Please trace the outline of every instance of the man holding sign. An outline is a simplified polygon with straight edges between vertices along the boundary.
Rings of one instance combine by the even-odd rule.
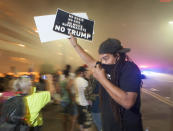
[[[80,56],[83,60],[93,72],[94,77],[96,78],[100,85],[99,94],[101,102],[101,109],[103,125],[103,131],[143,131],[141,116],[140,109],[140,102],[141,104],[140,95],[140,89],[142,81],[141,80],[141,75],[140,71],[134,62],[130,61],[129,57],[125,54],[131,50],[127,48],[123,48],[120,41],[116,39],[108,39],[101,44],[99,48],[99,53],[100,63],[95,60],[80,47],[77,43],[77,39],[71,35],[70,42]]]

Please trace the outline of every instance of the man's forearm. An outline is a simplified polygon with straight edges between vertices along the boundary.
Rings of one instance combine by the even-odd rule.
[[[122,90],[114,85],[108,80],[106,79],[104,79],[101,81],[100,82],[102,85],[109,93],[112,97],[112,98],[116,100],[117,102],[122,100],[126,95],[126,92]]]
[[[93,58],[94,57],[92,57],[81,48],[80,45],[76,44],[77,45],[73,46],[78,54],[79,54],[83,61],[91,68],[93,68],[94,67],[96,62]]]
[[[110,82],[109,80],[105,79],[104,79],[101,81],[100,82],[102,85],[106,90],[112,98],[114,100],[119,104],[125,108],[128,109],[134,104],[135,100],[128,97],[128,93],[124,91]]]
[[[76,51],[80,56],[85,63],[91,68],[93,68],[95,66],[96,62],[96,59],[95,61],[93,57],[92,57],[81,48],[80,45],[77,44],[77,42],[76,37],[75,39],[72,35],[70,41],[72,45],[75,49]]]

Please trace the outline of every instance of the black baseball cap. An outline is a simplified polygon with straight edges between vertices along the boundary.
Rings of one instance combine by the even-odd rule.
[[[123,46],[122,46],[120,41],[116,39],[112,38],[109,38],[102,43],[101,44],[98,51],[100,53],[98,54],[103,54],[107,53],[111,54],[120,53],[126,53],[130,51],[130,48],[123,48]]]
[[[87,71],[87,69],[83,66],[81,66],[77,68],[75,72],[76,72],[76,74]]]

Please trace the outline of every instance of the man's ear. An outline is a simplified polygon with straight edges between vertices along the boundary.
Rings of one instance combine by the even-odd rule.
[[[120,56],[119,53],[117,53],[115,54],[112,55],[115,57],[115,63],[119,60]]]
[[[112,55],[115,57],[119,57],[119,53],[116,53]]]

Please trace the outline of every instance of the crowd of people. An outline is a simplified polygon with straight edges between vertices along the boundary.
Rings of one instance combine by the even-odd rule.
[[[43,120],[41,110],[52,100],[54,104],[59,104],[62,108],[62,112],[64,117],[63,120],[63,125],[64,131],[73,131],[77,128],[82,131],[87,131],[88,127],[89,129],[93,123],[94,119],[97,127],[98,127],[98,131],[101,131],[101,118],[91,114],[92,109],[98,110],[99,106],[98,92],[94,92],[94,90],[92,90],[95,85],[90,82],[94,80],[91,78],[91,74],[86,65],[78,67],[74,73],[71,72],[71,65],[66,65],[65,69],[61,73],[47,74],[40,74],[39,81],[36,82],[33,78],[35,78],[31,75],[22,75],[17,77],[12,75],[7,75],[0,78],[0,119],[1,123],[0,126],[0,130],[6,131],[8,128],[14,128],[14,131],[20,131],[19,129],[20,127],[22,131],[41,131],[43,124]],[[21,118],[22,127],[19,123],[19,121],[16,125],[17,120],[12,121],[11,118],[6,119],[8,115],[13,113]],[[19,107],[15,107],[15,102],[20,106],[20,110],[18,109]],[[22,98],[22,103],[18,100],[19,96]],[[97,101],[95,96],[91,99],[90,99],[93,95],[97,95]],[[16,113],[13,112],[15,108],[16,108]],[[94,105],[94,100],[97,104]],[[93,104],[95,107],[91,108]],[[15,126],[11,127],[10,124]],[[7,110],[9,108],[12,110]]]
[[[19,77],[15,77],[7,76],[3,78],[0,78],[0,88],[1,92],[0,97],[1,106],[0,127],[0,131],[8,131],[8,128],[13,128],[14,131],[40,131],[43,124],[43,119],[40,111],[52,100],[57,104],[61,105],[64,116],[63,123],[64,131],[73,131],[77,128],[81,131],[87,131],[93,123],[96,125],[98,131],[143,131],[142,122],[142,117],[140,111],[141,100],[140,97],[140,89],[142,84],[140,71],[136,64],[125,54],[131,50],[128,48],[123,48],[119,40],[110,38],[103,42],[100,46],[98,51],[99,55],[99,61],[96,60],[81,48],[76,39],[71,35],[69,41],[79,55],[86,64],[77,68],[73,74],[71,71],[71,66],[67,64],[61,74],[41,74],[40,77],[39,82],[34,82],[32,75],[23,75]]]

